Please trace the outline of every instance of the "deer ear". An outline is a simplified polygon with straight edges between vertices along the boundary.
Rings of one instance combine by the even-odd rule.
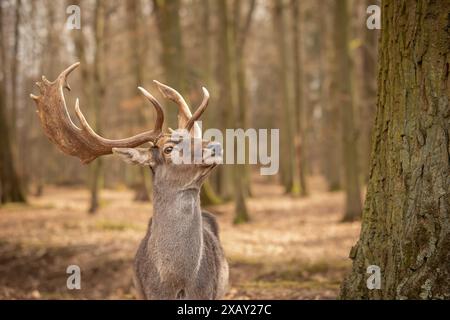
[[[154,162],[149,148],[112,148],[113,153],[121,157],[125,162],[138,165],[144,166],[148,165],[153,166]]]

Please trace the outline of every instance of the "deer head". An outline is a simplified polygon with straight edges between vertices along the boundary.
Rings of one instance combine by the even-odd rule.
[[[178,105],[178,128],[175,130],[169,129],[171,134],[166,134],[151,142],[149,148],[113,148],[112,152],[122,157],[124,161],[134,164],[146,166],[150,166],[155,177],[155,184],[161,183],[167,184],[181,188],[199,187],[204,180],[208,175],[221,161],[221,154],[222,150],[218,143],[202,139],[201,129],[196,122],[200,117],[208,106],[209,96],[207,89],[203,87],[203,101],[193,114],[183,97],[174,89],[155,80],[154,82],[164,97],[174,102]],[[187,159],[193,161],[189,163],[180,163],[174,159],[176,155],[179,158],[185,156],[184,152],[189,152]],[[201,159],[195,163],[193,157],[194,154],[201,154]],[[139,88],[144,95],[148,97],[150,94],[142,88]]]
[[[193,114],[182,96],[175,90],[159,82],[154,81],[163,96],[175,102],[179,106],[178,121],[178,129],[168,134],[163,134],[164,113],[160,103],[147,91],[141,87],[137,88],[154,106],[156,113],[156,121],[153,129],[124,139],[114,140],[104,138],[95,133],[86,120],[80,109],[78,98],[75,105],[75,112],[81,126],[80,128],[72,122],[67,109],[63,92],[64,87],[71,91],[67,81],[68,75],[80,64],[75,63],[62,72],[55,81],[50,82],[43,76],[42,81],[36,83],[40,90],[40,96],[30,95],[36,103],[40,122],[48,138],[64,153],[78,157],[85,165],[100,156],[113,153],[119,156],[129,163],[150,167],[158,181],[163,181],[187,187],[192,186],[200,186],[204,179],[220,161],[221,153],[216,150],[221,150],[214,142],[202,140],[200,128],[196,122],[208,106],[209,92],[203,87],[203,101]],[[173,161],[174,150],[180,153],[179,146],[190,144],[189,152],[202,154],[202,161],[190,164],[179,164]],[[150,148],[137,147],[149,142]],[[182,152],[187,152],[185,147]]]

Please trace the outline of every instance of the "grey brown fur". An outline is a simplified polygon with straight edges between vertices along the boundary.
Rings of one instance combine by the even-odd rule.
[[[199,189],[175,190],[171,192],[163,191],[160,185],[154,187],[154,214],[148,226],[148,230],[137,251],[134,264],[135,276],[134,280],[139,297],[145,299],[175,299],[179,298],[192,299],[221,299],[225,292],[228,280],[228,266],[219,240],[218,227],[215,218],[209,213],[200,209]]]

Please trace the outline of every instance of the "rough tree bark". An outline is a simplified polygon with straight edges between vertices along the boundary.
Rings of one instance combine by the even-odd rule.
[[[352,86],[350,74],[351,65],[348,44],[348,23],[349,19],[348,15],[347,0],[337,0],[335,4],[334,17],[334,42],[336,50],[336,60],[337,72],[335,75],[339,77],[339,80],[336,79],[337,89],[337,101],[341,109],[342,131],[342,148],[344,169],[346,201],[345,213],[342,221],[352,221],[360,218],[362,209],[361,204],[360,187],[359,183],[358,156],[356,146],[356,135],[354,125],[354,115],[352,99]]]
[[[374,132],[370,176],[360,238],[350,253],[354,266],[342,285],[341,296],[345,299],[450,299],[450,216],[449,193],[450,181],[449,149],[450,105],[450,16],[450,2],[421,0],[413,2],[404,0],[390,1],[382,2],[382,26],[380,43],[378,85],[379,91]],[[378,265],[381,271],[381,290],[368,290],[366,285],[368,265]]]

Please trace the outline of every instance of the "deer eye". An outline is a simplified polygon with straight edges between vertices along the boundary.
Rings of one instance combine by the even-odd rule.
[[[173,148],[172,146],[168,146],[170,147],[166,147],[164,150],[164,153],[169,154],[172,152]]]

